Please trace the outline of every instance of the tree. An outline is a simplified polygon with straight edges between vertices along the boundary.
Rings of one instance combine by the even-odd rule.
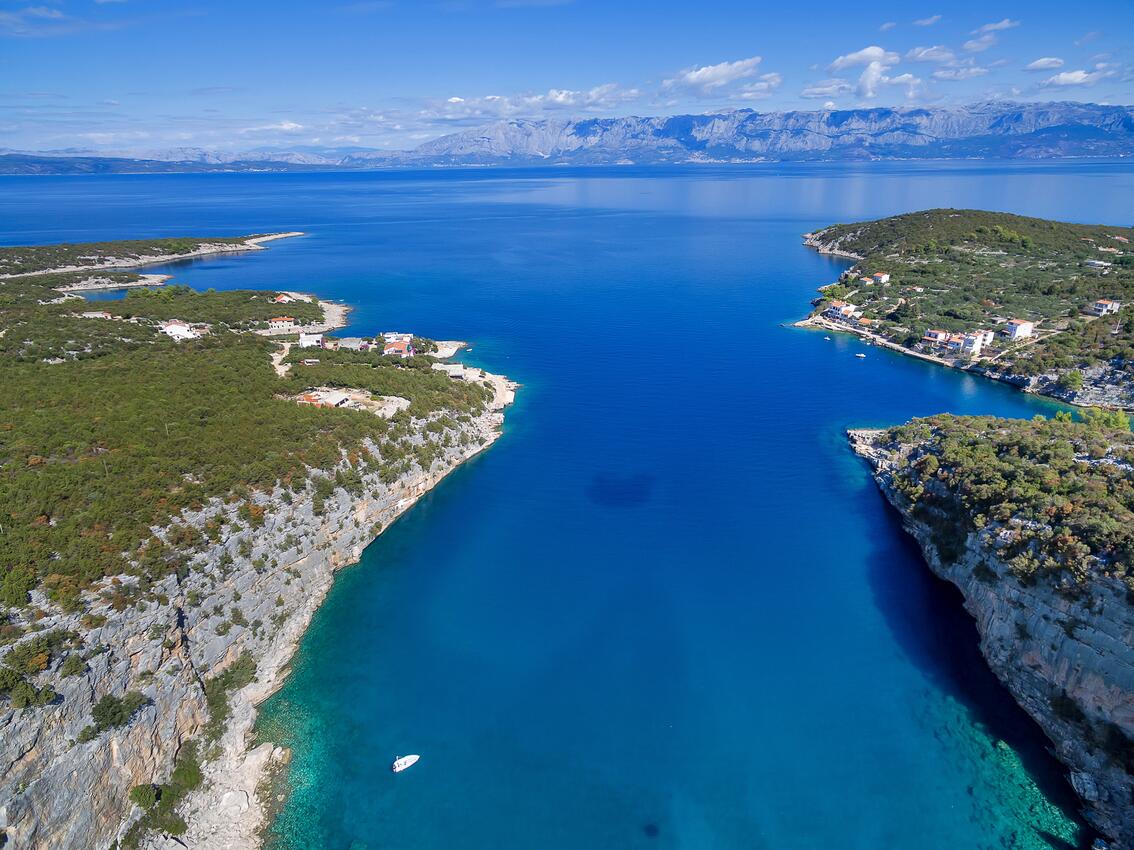
[[[1083,374],[1078,370],[1073,370],[1062,374],[1058,381],[1059,386],[1063,389],[1075,392],[1082,390],[1084,383]]]

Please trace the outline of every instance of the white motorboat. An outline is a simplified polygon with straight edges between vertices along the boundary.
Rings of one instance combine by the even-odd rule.
[[[404,771],[419,761],[420,756],[415,754],[398,757],[394,760],[391,767],[392,772],[396,773]]]
[[[864,358],[867,356],[863,353],[857,353],[855,356],[858,358]]]

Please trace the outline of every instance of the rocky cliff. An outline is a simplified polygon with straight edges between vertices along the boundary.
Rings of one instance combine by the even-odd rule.
[[[412,441],[436,440],[441,452],[427,470],[414,465],[398,479],[384,482],[377,470],[363,469],[361,483],[323,497],[310,482],[302,490],[254,494],[253,521],[233,503],[215,502],[182,520],[198,530],[221,519],[229,531],[194,555],[186,573],[169,577],[143,597],[133,598],[126,577],[111,580],[82,617],[57,611],[38,592],[32,602],[43,611],[35,635],[63,629],[79,634],[86,668],[80,674],[61,677],[57,660],[31,680],[34,685],[50,683],[60,695],[51,705],[16,710],[5,702],[0,720],[0,844],[15,848],[105,849],[142,813],[128,798],[133,786],[168,781],[177,754],[191,740],[201,741],[209,719],[205,685],[248,651],[256,663],[257,679],[229,696],[231,714],[218,745],[213,744],[204,767],[205,783],[181,810],[189,830],[177,840],[149,834],[149,846],[226,848],[255,846],[261,814],[254,794],[260,771],[273,755],[271,746],[245,753],[257,703],[279,686],[294,647],[329,588],[337,568],[356,562],[367,544],[441,478],[496,439],[514,387],[502,378],[487,376],[496,396],[485,411],[439,430],[411,421]],[[106,695],[117,696],[139,690],[148,701],[124,723],[85,739],[95,704]]]
[[[969,533],[956,557],[942,557],[933,530],[917,513],[897,483],[898,469],[911,448],[892,440],[885,431],[850,431],[851,445],[869,464],[880,489],[902,516],[905,529],[918,540],[930,569],[959,588],[979,630],[982,651],[991,668],[1047,735],[1058,758],[1069,768],[1069,780],[1082,801],[1084,817],[1120,847],[1134,847],[1134,752],[1129,741],[1134,732],[1134,613],[1124,581],[1103,576],[1092,582],[1090,593],[1075,593],[1046,580],[1022,581],[1003,552],[1014,536],[1012,523],[986,522],[980,529]]]

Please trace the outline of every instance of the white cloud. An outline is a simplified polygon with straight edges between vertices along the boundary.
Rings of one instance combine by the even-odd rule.
[[[924,27],[931,26],[937,23],[942,19],[942,15],[937,14],[924,18],[913,21],[914,25]]]
[[[286,120],[274,123],[243,128],[237,131],[240,134],[265,133],[277,132],[290,133],[298,132],[304,129],[303,125],[292,121]]]
[[[929,47],[915,47],[907,52],[905,58],[912,61],[941,63],[954,62],[956,57],[952,50],[944,46],[938,45]]]
[[[1040,85],[1045,88],[1055,88],[1085,86],[1090,86],[1100,81],[1114,76],[1115,72],[1107,66],[1097,66],[1095,71],[1078,70],[1061,72],[1043,81]]]
[[[967,41],[963,45],[963,49],[969,52],[982,52],[994,46],[998,40],[995,33],[989,32]]]
[[[1005,30],[1017,27],[1021,24],[1018,20],[1014,20],[1005,18],[999,21],[986,24],[971,32],[975,35]]]
[[[846,79],[826,79],[802,89],[801,97],[810,99],[829,98],[847,94],[853,91],[853,87]]]
[[[783,79],[779,73],[773,72],[761,75],[756,81],[744,84],[732,95],[733,99],[744,100],[756,100],[769,97],[782,85]]]
[[[625,89],[612,82],[585,90],[553,89],[541,94],[489,95],[474,97],[452,96],[440,102],[430,102],[417,114],[420,120],[453,123],[466,123],[516,117],[539,117],[542,113],[573,109],[583,111],[602,112],[641,97],[638,89]]]
[[[1029,71],[1037,71],[1052,70],[1060,68],[1065,64],[1061,58],[1053,57],[1044,57],[1037,59],[1025,66],[1024,70]]]
[[[894,77],[888,75],[887,69],[899,63],[901,58],[898,54],[873,44],[860,50],[837,57],[829,67],[829,71],[834,72],[865,65],[855,88],[859,98],[868,99],[876,97],[881,87],[892,85],[903,85],[907,87],[907,96],[911,98],[921,81],[911,74],[902,74]],[[815,94],[810,96],[821,97],[827,94]]]
[[[823,104],[823,108],[828,110],[832,110],[836,108],[836,103],[833,101],[827,101]]]
[[[751,78],[756,74],[763,57],[755,56],[750,58],[727,62],[722,62],[714,65],[693,67],[681,71],[674,77],[663,81],[662,88],[667,90],[684,89],[703,94],[711,94],[716,90],[742,79]]]
[[[871,62],[864,70],[856,86],[856,92],[861,99],[871,99],[877,96],[881,87],[893,85],[902,85],[907,87],[907,97],[912,97],[921,80],[909,73],[904,73],[893,77],[886,75],[886,67],[880,62]]]
[[[985,75],[989,73],[989,69],[984,67],[973,65],[959,65],[957,66],[941,68],[934,71],[931,76],[935,79],[945,81],[959,81],[973,78]]]
[[[897,26],[896,22],[890,21],[880,24],[879,31],[885,32],[893,29]]]
[[[838,56],[828,68],[833,72],[860,65],[879,64],[885,66],[897,64],[900,60],[900,56],[896,53],[886,50],[880,46],[872,45],[849,54]]]

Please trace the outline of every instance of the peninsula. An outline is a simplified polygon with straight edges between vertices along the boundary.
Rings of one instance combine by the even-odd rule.
[[[293,291],[197,291],[181,286],[147,287],[152,280],[128,269],[213,254],[253,250],[286,233],[227,239],[165,239],[0,249],[0,374],[8,396],[0,424],[0,844],[17,847],[255,846],[263,816],[255,793],[265,767],[287,756],[269,744],[248,752],[257,704],[281,684],[288,660],[339,568],[355,562],[369,542],[449,472],[497,440],[516,385],[502,377],[438,360],[454,354],[460,343],[439,344],[400,330],[339,340],[330,334],[345,324],[346,307]],[[80,289],[134,286],[123,298],[91,303],[74,293]]]
[[[1134,409],[1134,227],[1071,224],[985,211],[937,209],[855,224],[833,225],[805,235],[805,244],[826,253],[855,261],[834,283],[821,287],[811,315],[797,325],[850,333],[905,354],[1005,381],[1023,389],[1078,405]]]
[[[1054,753],[1070,769],[1070,782],[1082,802],[1085,818],[1119,847],[1134,847],[1134,441],[1126,415],[1117,411],[1087,411],[1081,423],[1066,414],[1029,421],[941,415],[884,430],[849,432],[853,449],[867,461],[883,494],[900,513],[906,530],[917,540],[932,571],[959,588],[979,631],[982,652],[994,672],[1050,739]]]

